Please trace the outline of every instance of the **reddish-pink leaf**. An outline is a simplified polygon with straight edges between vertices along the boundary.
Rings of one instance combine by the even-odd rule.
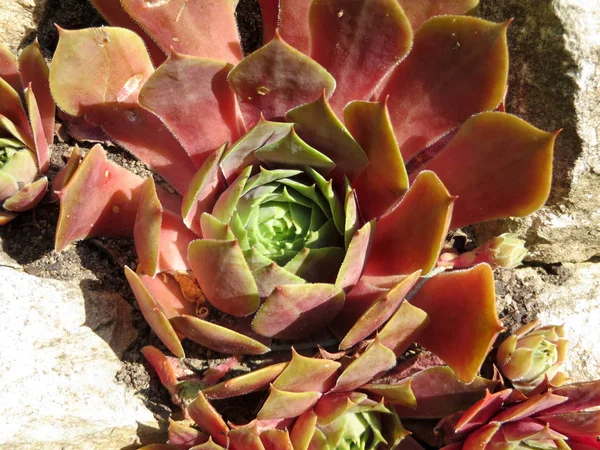
[[[212,153],[204,162],[202,166],[194,176],[183,197],[182,208],[181,214],[185,225],[199,235],[201,235],[200,219],[203,214],[212,210],[219,194],[225,189],[224,185],[219,167],[219,161],[225,149],[225,144]]]
[[[224,62],[174,53],[153,73],[143,86],[139,95],[139,101],[141,105],[157,114],[181,142],[198,168],[210,154],[225,143],[232,143],[237,140],[242,130],[237,114],[234,95],[227,82],[227,76],[233,66]]]
[[[503,329],[498,319],[495,303],[494,281],[492,271],[488,265],[480,264],[468,270],[439,274],[430,279],[416,294],[410,303],[426,312],[429,317],[429,325],[419,337],[417,342],[441,358],[452,367],[461,381],[468,383],[474,379],[499,331]]]
[[[170,419],[169,421],[168,438],[168,442],[176,446],[180,450],[187,450],[195,445],[199,445],[208,441],[209,437],[195,428],[190,427],[184,423],[177,422]]]
[[[135,219],[139,200],[140,190],[143,180],[129,171],[106,160],[104,152],[100,146],[96,145],[86,156],[77,170],[66,186],[59,194],[61,205],[56,234],[56,250],[60,251],[73,241],[99,235],[104,236],[127,237],[132,236]]]
[[[314,406],[321,396],[319,392],[308,391],[302,392],[289,392],[280,390],[271,385],[269,396],[258,413],[257,418],[261,420],[281,419],[297,417]]]
[[[366,102],[359,101],[349,103],[344,110],[344,120],[349,130],[368,156],[369,164],[353,184],[357,192],[361,214],[364,220],[369,220],[380,217],[399,200],[407,189],[409,184],[405,166],[395,137],[387,108],[386,102]]]
[[[292,359],[286,368],[272,385],[278,389],[293,392],[314,391],[322,393],[327,392],[334,384],[337,372],[341,364],[335,361],[305,357],[299,354],[292,348]],[[308,373],[311,376],[307,377]]]
[[[470,431],[478,427],[486,424],[496,412],[500,410],[504,402],[511,393],[511,389],[507,389],[491,394],[487,390],[484,398],[480,400],[470,407],[460,418],[454,428],[457,433],[461,433]]]
[[[555,415],[544,415],[536,416],[535,420],[548,423],[553,430],[571,436],[600,436],[600,411],[579,411],[577,412],[567,413]]]
[[[279,8],[280,0],[259,0],[259,3],[262,15],[263,33],[263,44],[265,44],[271,40],[274,37],[275,31],[278,27],[279,17]]]
[[[311,34],[311,57],[329,71],[336,80],[338,86],[331,99],[332,108],[340,116],[348,101],[369,99],[378,82],[410,51],[413,36],[412,29],[397,0],[335,0],[331,1],[311,3],[309,22]]]
[[[189,261],[200,287],[211,304],[226,313],[239,317],[244,317],[256,311],[260,304],[260,300],[257,287],[237,240],[226,241],[207,239],[201,239],[193,242],[189,245],[188,254]]]
[[[36,148],[31,133],[31,131],[27,116],[20,99],[18,92],[13,89],[4,79],[0,78],[0,116],[4,119],[0,124],[0,129],[5,128],[16,128],[14,131],[10,129],[7,130],[17,138],[26,144],[31,149]],[[10,123],[6,122],[7,119]]]
[[[165,53],[161,50],[153,39],[141,28],[139,24],[133,21],[129,15],[124,10],[120,0],[89,0],[93,5],[112,26],[126,28],[134,32],[143,38],[146,47],[153,60],[155,66],[157,67],[164,61],[166,57]]]
[[[495,422],[512,422],[532,416],[537,413],[558,405],[564,404],[568,399],[567,397],[561,396],[548,391],[544,394],[535,396],[530,398],[525,402],[519,403],[504,410],[491,419]]]
[[[254,126],[259,120],[262,113],[267,120],[277,120],[283,118],[286,112],[293,107],[316,100],[321,96],[324,89],[329,96],[335,88],[335,80],[325,69],[307,56],[301,53],[286,43],[277,34],[273,40],[247,57],[231,70],[228,80],[238,98],[247,128]]]
[[[381,343],[377,337],[359,357],[346,367],[338,379],[335,387],[331,392],[339,392],[350,391],[359,387],[367,383],[377,376],[395,366],[396,362],[396,357],[394,352]]]
[[[160,231],[160,236],[158,242],[159,254],[158,271],[188,271],[191,267],[187,255],[189,244],[194,240],[198,238],[197,234],[187,228],[183,222],[180,215],[171,211],[164,211]]]
[[[257,391],[265,388],[282,373],[289,363],[285,362],[271,365],[225,381],[202,390],[206,397],[210,399],[220,399],[238,396]]]
[[[168,390],[171,395],[175,395],[177,392],[177,386],[178,382],[176,370],[175,369],[169,360],[160,350],[155,347],[149,345],[142,348],[141,351],[144,357],[157,373],[162,385]]]
[[[54,202],[58,200],[58,193],[64,188],[79,166],[81,159],[81,152],[78,145],[76,144],[70,154],[69,159],[64,168],[59,171],[54,178],[51,185],[50,201]]]
[[[422,310],[412,305],[405,300],[400,307],[381,330],[379,334],[379,338],[384,345],[393,350],[397,357],[399,358],[427,327],[429,323],[428,315]]]
[[[405,161],[427,145],[477,112],[495,109],[503,98],[507,82],[508,60],[505,24],[496,24],[475,18],[460,16],[445,16],[433,18],[424,23],[415,34],[413,51],[393,72],[380,97],[384,99],[389,95],[388,105],[395,132]]]
[[[413,29],[415,30],[424,22],[430,18],[440,15],[461,15],[469,12],[479,4],[479,0],[421,0],[417,1],[411,0],[398,0],[400,5],[408,18]]]
[[[385,323],[396,311],[410,290],[419,278],[421,273],[419,270],[404,279],[388,292],[382,294],[356,322],[352,328],[346,335],[338,347],[342,350],[348,349],[360,341],[367,337]]]
[[[163,214],[163,210],[157,195],[153,179],[154,178],[150,177],[145,180],[140,190],[139,206],[137,212],[133,232],[136,251],[139,261],[137,269],[138,274],[144,275],[155,276],[157,272],[159,259],[159,241]]]
[[[448,192],[437,176],[432,172],[421,172],[413,184],[399,203],[377,222],[377,230],[365,272],[368,275],[380,276],[411,273],[420,269],[426,275],[435,265],[448,230],[454,198]]]
[[[190,416],[199,427],[204,430],[219,444],[226,445],[227,441],[227,434],[229,429],[221,416],[207,400],[203,394],[200,391],[197,398],[187,407],[187,411]]]
[[[525,216],[538,209],[545,201],[549,193],[552,176],[552,155],[556,133],[547,133],[537,129],[523,120],[508,114],[497,112],[486,112],[473,117],[466,122],[445,149],[434,158],[426,163],[422,168],[434,171],[440,178],[452,195],[458,196],[454,209],[451,226],[455,228],[490,219],[511,216]]]
[[[197,56],[226,61],[233,64],[237,63],[242,57],[242,52],[237,31],[232,1],[220,1],[208,2],[204,1],[174,0],[163,2],[148,2],[144,0],[121,0],[122,5],[127,12],[135,21],[143,26],[166,53],[170,53],[172,49],[177,52]]]
[[[17,59],[7,46],[0,44],[0,78],[4,79],[14,90],[18,92],[22,90],[23,88],[21,81]]]
[[[301,415],[295,422],[291,432],[291,440],[295,450],[308,450],[312,438],[316,427],[318,416],[311,410]]]
[[[253,423],[239,427],[235,427],[228,433],[229,445],[229,450],[265,450],[259,436],[258,428],[255,421]]]
[[[376,235],[376,223],[373,221],[367,223],[360,229],[356,232],[349,244],[346,254],[339,271],[335,284],[346,292],[350,292],[359,281],[363,273],[365,266],[370,254],[372,245]]]
[[[49,144],[53,143],[56,106],[54,101],[50,92],[49,79],[49,70],[41,52],[37,39],[31,44],[23,49],[19,57],[19,63],[22,80],[24,86],[30,86],[34,93],[39,107],[39,113],[46,142]],[[31,109],[28,108],[30,115],[31,120]]]
[[[187,338],[212,350],[222,353],[256,355],[265,353],[269,351],[268,347],[253,339],[242,334],[221,326],[198,318],[193,316],[183,315],[171,317],[170,321],[176,331]]]
[[[114,140],[152,167],[180,192],[185,192],[195,172],[195,166],[181,145],[161,121],[152,113],[140,107],[137,101],[140,88],[153,72],[153,68],[141,38],[129,30],[105,27],[73,31],[60,30],[60,38],[50,72],[50,85],[54,98],[61,109],[74,116],[84,116],[89,123],[101,127]]]
[[[293,446],[290,439],[289,433],[287,429],[282,430],[272,429],[263,431],[260,435],[260,438],[265,450],[296,450]]]
[[[25,90],[25,98],[30,120],[32,133],[35,146],[35,151],[37,159],[39,171],[41,174],[46,173],[49,167],[49,149],[44,130],[44,126],[37,100],[32,89],[30,84],[28,89]],[[52,119],[52,125],[54,125],[54,121]],[[53,134],[50,140],[52,141]]]
[[[35,181],[27,184],[16,193],[7,199],[3,204],[3,208],[9,211],[16,212],[22,212],[34,208],[43,198],[47,191],[48,181],[47,177],[43,177]]]
[[[189,315],[195,314],[196,304],[185,298],[180,285],[174,278],[165,274],[163,274],[155,278],[144,275],[139,276],[145,287],[152,295],[156,300],[167,318],[186,314]]]
[[[311,47],[311,40],[309,24],[309,13],[311,4],[311,0],[279,0],[279,31],[286,42],[304,54],[309,55]]]
[[[140,277],[127,266],[125,268],[125,275],[134,293],[141,311],[146,321],[169,350],[179,358],[183,358],[185,355],[179,339],[164,312],[152,294],[146,287]]]
[[[299,339],[307,337],[320,330],[330,322],[342,308],[344,301],[344,294],[342,290],[333,285],[327,284],[305,284],[301,285],[285,285],[276,287],[256,314],[252,324],[253,329],[259,334],[280,339]]]
[[[416,399],[416,409],[402,406],[396,406],[396,410],[401,417],[414,418],[441,418],[466,409],[485,395],[486,389],[494,389],[497,382],[478,377],[474,378],[471,383],[463,383],[457,377],[454,371],[446,366],[438,366],[422,370],[413,375],[411,388]]]
[[[600,380],[595,380],[597,381],[574,383],[554,389],[552,393],[569,398],[564,404],[551,408],[544,412],[546,414],[556,414],[565,412],[569,412],[593,408],[600,406]]]

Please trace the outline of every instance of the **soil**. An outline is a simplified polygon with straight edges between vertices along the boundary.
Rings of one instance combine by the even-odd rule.
[[[139,350],[144,346],[153,345],[168,353],[143,319],[123,274],[123,266],[135,266],[136,258],[133,243],[130,239],[110,239],[98,238],[74,243],[59,254],[54,251],[54,236],[59,210],[58,203],[43,203],[33,211],[20,214],[14,221],[0,229],[0,242],[5,252],[23,266],[25,271],[35,276],[79,283],[84,291],[106,291],[118,293],[134,307],[134,326],[139,334],[123,356],[123,367],[116,378],[143,396],[147,405],[159,418],[166,420],[173,408],[169,395],[144,361]],[[70,29],[104,25],[104,20],[83,0],[47,0],[44,10],[35,11],[40,20],[38,30],[25,38],[23,46],[37,37],[46,57],[50,57],[57,45],[57,33],[54,24]],[[500,308],[500,316],[509,333],[537,316],[536,304],[541,287],[535,280],[517,277],[513,270],[497,270],[496,287]],[[258,0],[241,0],[238,6],[237,15],[243,38],[244,51],[249,52],[257,48],[262,40],[262,28],[258,12]],[[186,340],[184,347],[188,357],[185,361],[190,367],[200,371],[222,360],[212,358],[213,354]],[[151,170],[119,147],[109,146],[108,158],[142,176],[151,175]],[[52,149],[50,179],[64,166],[66,157],[75,141],[68,139],[64,142],[56,142]],[[561,285],[568,277],[568,271],[560,265],[534,267],[544,281]],[[248,405],[229,404],[222,408],[228,419],[240,423],[239,411],[250,411]],[[467,229],[465,234],[453,235],[453,245],[463,251],[472,249],[473,245]],[[91,144],[80,144],[84,153],[91,148]],[[248,368],[257,362],[248,361]]]

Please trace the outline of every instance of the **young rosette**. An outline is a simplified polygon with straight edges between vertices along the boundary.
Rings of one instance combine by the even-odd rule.
[[[528,398],[524,397],[517,391],[506,389],[486,396],[464,412],[445,419],[437,426],[439,435],[447,445],[442,449],[451,450],[489,450],[499,448],[527,448],[592,450],[598,448],[598,437],[600,433],[600,381],[569,384],[558,388],[547,389]]]
[[[497,111],[506,91],[508,68],[507,25],[459,15],[472,9],[474,1],[401,6],[397,0],[344,0],[263,2],[264,19],[280,17],[279,32],[266,33],[265,46],[242,58],[231,2],[188,2],[178,9],[175,2],[108,1],[93,1],[111,23],[126,26],[60,32],[60,39],[52,64],[50,85],[61,110],[105,134],[153,168],[171,187],[145,180],[109,162],[99,146],[91,150],[60,191],[61,208],[56,237],[57,251],[76,240],[98,235],[134,237],[139,264],[125,272],[145,318],[170,351],[183,357],[182,336],[222,353],[257,354],[268,352],[270,338],[296,340],[329,330],[339,339],[341,351],[350,349],[379,333],[381,342],[398,357],[414,341],[441,357],[465,383],[474,379],[501,327],[494,306],[493,275],[487,264],[440,274],[433,272],[449,229],[495,218],[527,215],[541,206],[549,194],[554,133],[543,132],[512,115]],[[402,333],[402,346],[388,343]]]
[[[42,199],[47,191],[48,179],[43,175],[49,168],[49,144],[53,141],[54,129],[55,105],[49,91],[48,78],[48,68],[36,41],[24,49],[17,59],[6,46],[0,45],[0,204],[0,225],[6,224],[15,218],[17,213],[34,208]]]
[[[496,364],[504,376],[509,379],[513,386],[521,392],[527,395],[544,382],[556,387],[566,382],[566,375],[559,370],[565,360],[567,349],[567,342],[563,326],[548,326],[540,327],[538,320],[523,326],[503,341],[497,351],[496,358]]]

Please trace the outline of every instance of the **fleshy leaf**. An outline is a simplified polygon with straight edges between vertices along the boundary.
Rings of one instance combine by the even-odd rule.
[[[25,91],[25,97],[31,125],[31,129],[35,146],[35,151],[38,163],[38,167],[41,174],[46,173],[49,167],[49,149],[44,129],[44,126],[36,98],[30,84],[28,88]],[[52,140],[53,136],[52,134],[50,140]],[[53,120],[51,125],[54,125]]]
[[[228,182],[232,182],[241,172],[247,166],[256,164],[258,160],[254,155],[255,151],[267,145],[274,143],[288,135],[293,125],[291,124],[265,121],[262,116],[259,121],[254,128],[253,128],[237,142],[226,151],[221,162],[222,171]]]
[[[207,441],[210,438],[205,434],[196,429],[179,422],[169,419],[168,440],[169,442],[179,447],[198,445]]]
[[[579,411],[577,412],[567,413],[555,415],[539,415],[535,417],[536,420],[548,423],[553,430],[571,436],[586,436],[595,437],[600,435],[600,411]]]
[[[281,374],[288,364],[288,362],[271,365],[225,381],[202,390],[206,397],[210,399],[220,399],[238,396],[266,388],[274,380]]]
[[[182,215],[184,223],[191,229],[200,234],[200,219],[203,213],[211,211],[222,188],[221,178],[218,164],[225,148],[225,144],[209,155],[191,181],[187,191],[183,197],[182,208]]]
[[[141,351],[144,357],[156,372],[159,377],[161,384],[168,390],[171,395],[175,395],[177,392],[177,385],[178,383],[177,374],[173,366],[167,357],[160,350],[153,346],[149,345],[142,348]]]
[[[17,214],[8,212],[0,211],[0,226],[5,225],[7,224],[13,220],[17,217]]]
[[[556,137],[556,133],[547,133],[537,129],[523,120],[508,114],[496,112],[487,112],[475,116],[467,121],[445,149],[436,157],[425,164],[423,168],[434,171],[440,178],[452,195],[458,196],[453,212],[452,228],[460,227],[480,221],[509,216],[525,216],[537,210],[545,201],[549,194],[551,181],[553,145]]]
[[[446,366],[438,366],[422,370],[413,375],[411,388],[416,399],[416,409],[397,405],[395,409],[401,417],[414,418],[441,418],[466,409],[478,400],[484,397],[486,389],[492,389],[496,386],[497,382],[479,377],[475,377],[472,382],[467,384],[460,381],[453,370]]]
[[[212,151],[217,149],[225,142],[233,142],[238,139],[241,129],[237,116],[234,96],[227,82],[227,76],[232,66],[228,63],[176,53],[174,52],[150,77],[144,84],[139,95],[140,104],[158,115],[172,132],[178,137],[198,168]],[[176,94],[177,100],[173,101]]]
[[[153,72],[153,68],[141,38],[129,30],[105,27],[73,31],[60,30],[60,38],[50,72],[50,85],[53,96],[60,108],[70,115],[84,116],[88,123],[101,127],[109,136],[159,173],[179,192],[185,192],[195,172],[195,166],[181,145],[157,116],[139,106],[137,102],[140,88]]]
[[[143,38],[146,47],[151,56],[155,66],[158,67],[166,58],[165,53],[161,50],[153,39],[135,22],[131,18],[124,10],[120,0],[89,0],[93,5],[112,26],[130,29]]]
[[[356,101],[348,104],[344,110],[344,119],[349,130],[364,150],[369,160],[369,164],[353,185],[357,193],[361,214],[364,220],[369,220],[380,217],[390,208],[394,206],[408,188],[408,178],[402,156],[395,138],[387,107],[385,102],[370,102]]]
[[[67,163],[64,168],[59,171],[54,178],[51,185],[50,201],[54,202],[54,201],[58,200],[58,193],[64,188],[78,168],[81,161],[81,152],[77,143],[72,150]]]
[[[257,287],[249,268],[244,259],[242,251],[236,240],[230,241],[224,241],[203,239],[191,242],[188,252],[188,258],[195,276],[202,290],[211,304],[222,311],[235,316],[242,317],[251,314],[259,307],[260,301]]]
[[[376,383],[364,385],[360,388],[381,397],[389,404],[400,405],[413,409],[417,407],[417,401],[412,390],[412,379],[392,384],[378,384]]]
[[[330,158],[334,162],[336,167],[334,172],[337,176],[344,175],[353,180],[367,167],[369,161],[364,151],[336,116],[328,102],[324,91],[321,96],[313,102],[302,105],[288,111],[285,116],[287,120],[295,123],[295,129],[303,140]]]
[[[486,424],[496,412],[500,410],[504,402],[511,393],[511,389],[507,389],[491,394],[486,390],[485,397],[474,404],[463,414],[455,425],[454,428],[457,433],[466,432]]]
[[[190,55],[222,60],[235,64],[242,58],[242,53],[234,17],[233,1],[202,2],[183,0],[160,1],[130,0],[121,0],[122,5],[128,14],[138,23],[142,24],[166,54],[174,51]]]
[[[314,391],[322,393],[327,392],[332,386],[334,382],[334,378],[341,365],[339,362],[323,359],[310,358],[300,355],[292,348],[292,358],[289,364],[279,377],[274,381],[273,386],[278,389],[293,392]]]
[[[420,271],[417,271],[404,279],[388,292],[379,297],[357,321],[350,331],[346,335],[339,346],[340,350],[346,350],[367,337],[381,326],[395,313],[406,296],[420,277]]]
[[[321,396],[320,392],[313,392],[309,391],[301,392],[287,392],[271,386],[269,396],[260,410],[257,415],[258,419],[262,420],[281,419],[297,417],[309,409],[312,408]]]
[[[347,293],[350,292],[362,276],[365,266],[371,251],[371,247],[376,235],[376,227],[375,220],[367,223],[356,232],[349,245],[343,262],[338,274],[335,284]]]
[[[285,265],[284,269],[309,282],[315,283],[318,282],[330,282],[334,281],[344,257],[344,251],[338,247],[323,247],[321,248],[304,248],[292,259]]]
[[[199,427],[204,430],[219,444],[226,445],[227,439],[227,433],[229,429],[221,416],[207,400],[201,391],[199,392],[197,398],[187,407],[187,411],[190,416]]]
[[[270,264],[253,271],[252,274],[258,288],[259,296],[264,299],[270,295],[277,286],[297,284],[304,284],[305,280],[291,273],[273,262]]]
[[[299,417],[294,424],[290,436],[295,450],[308,450],[312,438],[316,427],[318,417],[311,409]]]
[[[498,333],[503,329],[499,321],[495,307],[494,279],[491,268],[485,264],[480,264],[468,270],[439,274],[427,281],[411,301],[413,305],[425,311],[429,318],[429,325],[416,341],[441,358],[452,367],[461,381],[468,383],[474,379]]]
[[[326,284],[305,284],[277,286],[255,315],[252,326],[255,331],[261,335],[283,339],[298,339],[306,337],[322,329],[342,308],[344,301],[344,294],[342,290],[332,285]]]
[[[352,362],[340,375],[332,392],[340,392],[349,391],[358,388],[367,383],[378,375],[394,367],[396,363],[396,357],[393,351],[383,345],[377,337],[359,357]]]
[[[310,55],[311,41],[309,22],[309,13],[311,4],[311,0],[279,0],[279,29],[282,37],[293,47],[306,55]]]
[[[305,143],[297,134],[293,126],[289,133],[281,139],[271,144],[264,145],[254,153],[257,158],[268,165],[272,164],[278,167],[293,167],[300,168],[308,166],[328,174],[335,166],[333,161],[318,150]]]
[[[595,381],[574,383],[553,389],[552,393],[569,398],[561,405],[552,407],[547,409],[543,414],[556,414],[593,408],[600,406],[600,380]]]
[[[411,273],[420,269],[426,275],[435,265],[447,233],[451,217],[452,206],[455,199],[450,195],[437,176],[432,172],[421,172],[405,195],[395,208],[382,217],[377,223],[377,229],[370,257],[365,270],[365,274],[380,276]]]
[[[479,4],[479,0],[421,0],[417,1],[411,0],[398,0],[400,5],[408,18],[413,29],[414,30],[418,29],[420,25],[428,19],[435,16],[442,15],[461,15],[467,13],[475,8]]]
[[[277,34],[273,40],[247,57],[231,70],[228,80],[238,98],[247,127],[251,127],[259,121],[261,112],[267,120],[283,118],[286,112],[292,107],[313,101],[321,95],[324,89],[330,95],[335,88],[335,81],[331,75],[318,64],[286,43]]]
[[[397,0],[367,0],[359,2],[352,0],[336,0],[325,2],[311,2],[309,22],[312,42],[311,57],[331,73],[338,83],[338,87],[330,100],[333,108],[340,116],[344,107],[349,101],[368,99],[376,86],[395,64],[404,58],[411,48],[413,34],[410,24]]]
[[[17,59],[7,46],[3,44],[0,44],[0,78],[4,79],[14,90],[18,92],[24,88],[21,81]]]
[[[194,446],[195,447],[190,448],[190,450],[226,450],[226,448],[213,442],[212,437],[209,436],[208,441],[202,444]]]
[[[73,241],[99,235],[118,237],[128,237],[132,236],[139,199],[140,191],[143,179],[121,167],[107,161],[104,152],[100,146],[96,145],[86,156],[75,173],[66,186],[59,194],[61,205],[56,234],[56,250],[60,251]]]
[[[274,36],[276,28],[277,30],[279,19],[279,0],[259,0],[260,9],[261,9],[263,29],[263,44],[269,42]]]
[[[152,177],[150,177],[145,180],[140,190],[139,206],[136,216],[133,233],[136,250],[139,260],[137,271],[140,274],[153,276],[157,273],[159,258],[159,242],[163,212],[162,206],[158,198]]]
[[[174,330],[159,304],[151,293],[146,287],[140,277],[128,267],[125,267],[125,274],[137,300],[145,319],[156,334],[169,350],[178,357],[182,358],[185,356],[181,343]]]
[[[388,105],[395,133],[405,161],[428,144],[457,126],[473,114],[482,111],[495,109],[504,96],[507,81],[508,59],[505,24],[497,24],[476,18],[461,16],[443,16],[430,19],[416,31],[413,50],[405,60],[395,68],[380,97],[384,99],[389,95]]]
[[[288,430],[286,429],[282,430],[274,429],[267,429],[260,434],[260,438],[265,450],[295,450],[291,442]]]
[[[228,433],[229,445],[228,450],[265,450],[264,446],[263,446],[259,436],[260,433],[256,422],[239,427],[235,427]]]
[[[27,184],[16,193],[7,199],[3,204],[4,209],[14,212],[22,212],[34,208],[43,198],[47,191],[48,181],[47,177],[43,177],[35,181]]]
[[[166,317],[169,318],[185,314],[194,314],[197,304],[192,302],[183,295],[181,286],[174,277],[163,274],[155,278],[141,274],[140,278],[147,289],[157,301]]]
[[[427,327],[429,323],[428,315],[422,310],[412,305],[405,300],[400,307],[385,325],[379,333],[379,338],[384,345],[393,350],[397,357],[400,357]]]
[[[254,339],[232,330],[192,316],[186,315],[171,317],[170,321],[176,331],[191,340],[212,350],[223,353],[234,354],[250,354],[254,355],[266,353],[270,349]]]
[[[35,148],[29,123],[19,95],[4,79],[0,78],[0,116],[5,119],[0,125],[0,129],[5,128],[15,137],[25,143],[31,149]],[[15,127],[14,133],[11,128]]]
[[[50,92],[49,79],[49,69],[41,53],[37,39],[23,50],[19,56],[19,64],[23,85],[28,86],[34,91],[39,109],[39,113],[44,136],[47,144],[52,144],[54,135],[55,112],[56,106],[54,100]],[[31,109],[28,107],[30,118],[31,120]],[[45,167],[42,163],[39,167]]]

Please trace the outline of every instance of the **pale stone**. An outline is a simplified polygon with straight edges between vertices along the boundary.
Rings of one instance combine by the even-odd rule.
[[[27,33],[35,29],[34,16],[35,4],[35,0],[2,0],[0,3],[0,42],[7,45],[15,54],[22,40]]]
[[[75,284],[34,277],[14,268],[14,264],[3,257],[0,266],[0,342],[0,359],[2,367],[0,374],[0,390],[2,397],[0,404],[0,450],[119,449],[139,443],[138,432],[142,428],[147,436],[158,431],[158,425],[151,412],[145,408],[141,399],[114,378],[122,366],[118,357],[136,336],[131,324],[131,307],[117,294],[97,291],[84,292]]]
[[[509,47],[511,62],[507,110],[524,118],[539,128],[549,131],[563,130],[556,143],[554,165],[553,188],[547,206],[528,218],[486,223],[475,227],[476,234],[483,241],[506,231],[514,232],[526,239],[530,252],[528,259],[543,262],[582,262],[600,254],[600,109],[600,3],[596,0],[482,0],[480,10],[483,17],[499,22],[515,18],[509,29]]]

